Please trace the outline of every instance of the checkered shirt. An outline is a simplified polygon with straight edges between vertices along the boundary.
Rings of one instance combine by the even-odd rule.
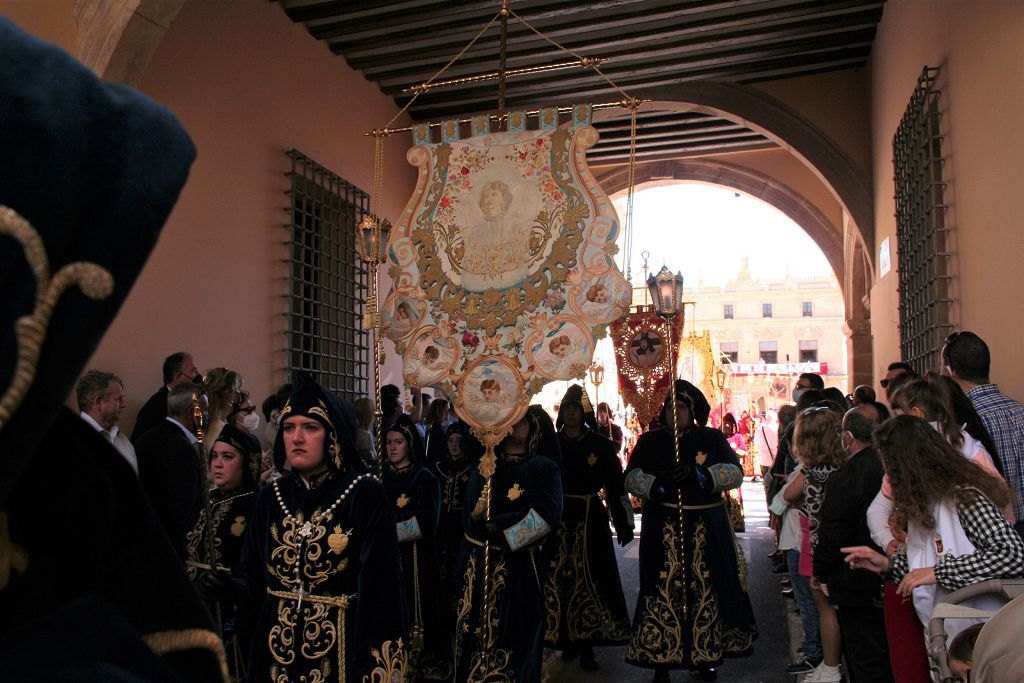
[[[966,393],[985,425],[993,439],[1008,482],[1014,494],[1014,508],[1015,516],[1018,521],[1024,520],[1024,405],[1000,392],[996,384],[982,384],[971,389]]]
[[[1008,579],[1024,577],[1024,543],[996,506],[978,491],[977,496],[971,501],[957,503],[957,514],[966,535],[976,549],[975,553],[958,557],[949,555],[940,558],[935,565],[936,582],[944,588],[951,591],[986,580],[996,578]],[[890,563],[889,578],[898,584],[909,570],[905,547],[901,547]]]

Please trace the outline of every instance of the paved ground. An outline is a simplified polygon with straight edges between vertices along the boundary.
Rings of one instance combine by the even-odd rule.
[[[746,555],[751,598],[760,633],[751,658],[727,660],[719,671],[718,681],[725,683],[795,683],[795,678],[785,673],[785,666],[793,660],[799,639],[794,637],[792,644],[790,634],[799,635],[800,626],[791,601],[783,599],[779,591],[779,576],[772,576],[768,554],[774,550],[774,533],[767,527],[767,515],[762,484],[747,482],[743,486],[746,532],[737,536]],[[590,674],[579,668],[578,662],[563,662],[558,653],[549,651],[545,667],[546,680],[550,683],[573,683],[579,681],[590,683],[630,683],[651,681],[651,671],[626,665],[624,661],[625,647],[597,649],[597,655],[601,669]],[[638,542],[634,541],[624,549],[616,547],[622,581],[631,615],[636,602],[638,587],[637,562]],[[676,683],[700,680],[687,672],[674,672],[671,679]]]

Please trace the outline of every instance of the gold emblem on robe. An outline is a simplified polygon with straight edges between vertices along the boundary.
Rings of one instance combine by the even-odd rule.
[[[707,454],[702,451],[697,452],[695,460],[698,465],[703,465],[707,458]]]
[[[517,482],[509,489],[507,496],[510,501],[515,501],[525,492]]]
[[[347,546],[349,541],[350,532],[343,532],[341,525],[336,525],[334,528],[332,533],[328,536],[327,541],[330,551],[336,554],[341,554]]]
[[[590,467],[594,466],[597,461],[597,455],[594,453],[592,453],[588,456],[587,461]]]
[[[396,506],[400,509],[405,507],[411,500],[405,493],[401,493],[396,502]]]
[[[246,527],[246,520],[244,516],[238,516],[234,518],[234,523],[231,525],[230,530],[231,534],[237,537],[241,537],[244,532]]]

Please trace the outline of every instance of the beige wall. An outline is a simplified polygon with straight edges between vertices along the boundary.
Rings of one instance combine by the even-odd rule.
[[[191,135],[199,153],[189,179],[148,264],[89,366],[115,370],[127,381],[129,400],[127,427],[140,404],[159,386],[161,360],[175,350],[192,350],[201,369],[223,365],[239,370],[257,403],[284,379],[280,314],[284,309],[284,222],[289,161],[283,152],[294,147],[366,191],[372,190],[373,144],[363,132],[383,125],[398,111],[392,101],[286,17],[279,5],[258,0],[187,3],[172,25],[141,82],[142,90],[174,111]],[[411,189],[415,175],[403,156],[409,141],[397,137],[386,144],[385,214],[395,219]]]
[[[1024,399],[1024,364],[1020,359],[1020,340],[1024,332],[1024,322],[1020,315],[1024,283],[1019,274],[1024,253],[1024,233],[1021,229],[1024,204],[1020,183],[1024,153],[1024,137],[1020,129],[1024,114],[1024,4],[1015,0],[890,0],[886,5],[872,53],[872,115],[875,192],[876,245],[889,236],[894,268],[896,263],[891,140],[923,66],[940,66],[946,154],[945,174],[951,188],[949,221],[953,229],[954,271],[957,275],[953,319],[959,329],[973,330],[988,342],[993,356],[992,377],[1007,393]],[[876,378],[899,354],[898,337],[897,280],[895,269],[875,283],[871,293]]]
[[[869,181],[872,168],[871,157],[869,103],[869,72],[865,69],[847,69],[841,71],[755,84],[756,88],[780,100],[813,123],[826,134],[848,155]]]

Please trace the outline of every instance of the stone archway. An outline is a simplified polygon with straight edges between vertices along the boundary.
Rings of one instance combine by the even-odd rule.
[[[851,387],[861,384],[871,384],[873,370],[868,288],[873,279],[874,228],[873,197],[869,181],[848,155],[833,140],[810,121],[782,102],[749,86],[711,81],[693,81],[630,93],[647,101],[643,110],[696,111],[738,122],[762,134],[790,153],[814,173],[843,210],[843,225],[834,225],[808,200],[771,177],[745,167],[700,159],[641,163],[636,169],[637,180],[663,178],[698,180],[728,186],[759,197],[787,214],[810,235],[822,250],[835,273],[843,294],[846,321],[844,327],[848,342],[848,374]],[[620,168],[600,178],[602,185],[609,194],[626,187],[626,171]],[[604,110],[594,117],[599,120],[622,117],[622,110]]]
[[[108,0],[75,0],[74,15],[78,30],[78,54],[81,61],[104,79],[129,85],[137,86],[172,22],[187,0],[125,0],[115,3]]]
[[[665,181],[700,181],[731,188],[760,199],[780,210],[804,229],[821,250],[832,268],[838,282],[842,285],[844,274],[844,260],[842,230],[836,226],[813,204],[793,189],[763,173],[738,165],[714,160],[698,159],[683,159],[648,163],[637,167],[635,174],[636,186]],[[597,179],[609,196],[628,188],[628,170],[621,168],[606,174],[594,173]]]

